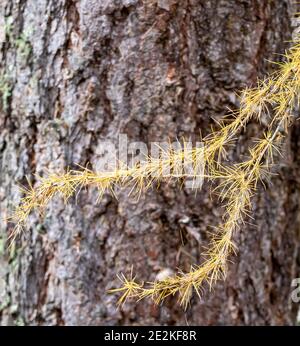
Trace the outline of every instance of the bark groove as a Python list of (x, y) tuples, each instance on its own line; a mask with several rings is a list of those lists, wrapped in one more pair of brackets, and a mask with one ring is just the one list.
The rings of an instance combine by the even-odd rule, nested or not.
[[(184, 137), (198, 138), (200, 129), (205, 136), (209, 131), (213, 117), (219, 118), (225, 114), (227, 107), (238, 108), (237, 90), (255, 83), (256, 79), (275, 68), (265, 60), (281, 59), (273, 53), (284, 53), (292, 32), (292, 17), (296, 10), (291, 0), (116, 0), (108, 1), (86, 0), (1, 0), (0, 5), (0, 77), (11, 94), (6, 97), (1, 86), (0, 149), (0, 214), (4, 217), (20, 197), (15, 182), (25, 183), (25, 175), (44, 174), (46, 169), (59, 172), (76, 164), (87, 165), (95, 169), (104, 152), (100, 142), (107, 139), (117, 144), (119, 133), (127, 134), (130, 141), (158, 142)], [(118, 201), (108, 195), (96, 206), (96, 191), (84, 191), (66, 207), (59, 197), (51, 203), (43, 219), (34, 214), (30, 218), (27, 233), (8, 254), (1, 249), (8, 227), (1, 222), (0, 240), (0, 324), (55, 325), (165, 324), (169, 325), (254, 324), (295, 324), (297, 306), (290, 301), (291, 281), (299, 275), (299, 212), (300, 190), (299, 172), (300, 158), (299, 141), (300, 127), (296, 123), (287, 141), (285, 153), (276, 176), (272, 177), (272, 185), (255, 198), (252, 225), (247, 225), (236, 239), (240, 252), (232, 265), (227, 281), (219, 283), (213, 293), (205, 292), (202, 302), (195, 297), (186, 313), (171, 300), (161, 308), (148, 301), (128, 304), (121, 310), (116, 309), (116, 297), (106, 294), (107, 290), (118, 284), (116, 273), (130, 271), (132, 264), (139, 278), (152, 281), (161, 269), (178, 267), (188, 270), (190, 265), (199, 262), (201, 251), (208, 241), (210, 228), (220, 221), (222, 211), (210, 197), (208, 187), (204, 187), (195, 198), (194, 192), (174, 185), (164, 185), (147, 193), (137, 202), (127, 196), (126, 191), (120, 192)], [(252, 123), (247, 132), (241, 136), (239, 148), (233, 151), (232, 158), (244, 153), (249, 136), (259, 134), (260, 126)]]

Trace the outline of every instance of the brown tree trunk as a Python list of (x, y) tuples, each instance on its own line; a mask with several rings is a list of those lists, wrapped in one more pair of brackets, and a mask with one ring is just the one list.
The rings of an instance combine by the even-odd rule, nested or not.
[[(278, 59), (274, 53), (284, 53), (292, 34), (292, 17), (296, 9), (290, 0), (129, 0), (0, 0), (1, 64), (0, 82), (2, 102), (0, 124), (0, 200), (1, 216), (5, 217), (20, 197), (16, 183), (26, 183), (25, 176), (42, 175), (48, 170), (58, 172), (78, 164), (96, 168), (101, 156), (101, 142), (107, 139), (117, 144), (119, 133), (127, 134), (130, 141), (157, 142), (209, 133), (213, 118), (221, 118), (229, 107), (238, 108), (237, 90), (255, 84), (256, 80), (274, 68), (266, 59)], [(122, 191), (117, 201), (107, 193), (97, 205), (97, 190), (83, 191), (66, 206), (58, 197), (50, 205), (44, 218), (33, 213), (28, 224), (28, 231), (10, 252), (4, 251), (2, 246), (8, 228), (4, 222), (1, 226), (0, 261), (0, 319), (2, 324), (51, 325), (128, 325), (135, 324), (197, 325), (230, 324), (234, 325), (295, 324), (298, 306), (290, 301), (291, 281), (299, 275), (299, 201), (300, 127), (296, 124), (291, 131), (278, 172), (266, 189), (261, 188), (254, 202), (252, 225), (245, 225), (235, 240), (239, 249), (238, 256), (233, 259), (226, 282), (219, 282), (213, 292), (205, 292), (201, 301), (195, 296), (186, 312), (172, 299), (157, 308), (151, 301), (128, 302), (121, 311), (116, 308), (117, 296), (107, 294), (107, 290), (119, 284), (116, 274), (133, 270), (140, 280), (154, 280), (157, 273), (164, 268), (188, 270), (190, 265), (199, 262), (211, 230), (221, 219), (222, 210), (211, 200), (208, 185), (197, 194), (176, 184), (162, 185), (149, 191), (137, 202)], [(248, 137), (258, 135), (258, 126), (253, 124), (241, 138), (237, 155), (241, 152)]]

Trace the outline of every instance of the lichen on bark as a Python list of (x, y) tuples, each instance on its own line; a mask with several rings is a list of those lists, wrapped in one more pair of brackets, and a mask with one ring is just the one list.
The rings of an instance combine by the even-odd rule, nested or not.
[[(217, 118), (223, 117), (227, 107), (238, 107), (235, 91), (256, 82), (269, 68), (266, 59), (274, 60), (274, 53), (284, 53), (292, 32), (292, 19), (295, 9), (291, 1), (219, 0), (191, 1), (125, 1), (7, 0), (0, 3), (0, 20), (3, 25), (8, 17), (13, 19), (10, 34), (1, 32), (0, 70), (9, 78), (11, 90), (6, 110), (2, 106), (0, 121), (0, 212), (4, 217), (20, 197), (15, 182), (25, 183), (25, 175), (42, 174), (47, 169), (58, 172), (76, 164), (96, 166), (101, 154), (101, 141), (106, 138), (116, 143), (119, 133), (126, 133), (131, 140), (156, 141), (192, 136), (197, 137), (200, 128), (205, 135), (210, 127), (212, 114)], [(106, 194), (99, 205), (94, 205), (95, 191), (82, 192), (76, 203), (70, 203), (66, 208), (60, 198), (53, 201), (44, 219), (34, 214), (29, 219), (29, 234), (17, 242), (15, 251), (0, 254), (0, 308), (1, 324), (77, 325), (140, 324), (234, 324), (294, 324), (297, 306), (289, 300), (291, 280), (299, 275), (299, 196), (298, 173), (299, 163), (298, 126), (296, 123), (286, 145), (286, 153), (278, 175), (272, 178), (272, 188), (261, 192), (254, 200), (255, 226), (251, 225), (236, 239), (241, 254), (231, 266), (228, 281), (218, 284), (212, 294), (205, 294), (202, 301), (194, 300), (186, 313), (170, 301), (166, 306), (157, 307), (150, 302), (132, 303), (120, 310), (116, 309), (116, 297), (106, 294), (107, 290), (117, 284), (116, 273), (134, 265), (140, 277), (148, 278), (166, 268), (187, 268), (199, 259), (201, 250), (208, 242), (207, 225), (216, 225), (223, 212), (210, 200), (206, 187), (195, 197), (192, 191), (164, 185), (159, 189), (147, 192), (137, 204), (122, 192), (118, 201)], [(239, 151), (230, 155), (240, 155), (249, 138), (260, 129), (254, 123), (240, 139)], [(24, 57), (16, 42), (25, 33), (29, 53)], [(1, 240), (7, 233), (6, 225), (1, 225)], [(193, 237), (194, 232), (200, 233), (200, 240)]]

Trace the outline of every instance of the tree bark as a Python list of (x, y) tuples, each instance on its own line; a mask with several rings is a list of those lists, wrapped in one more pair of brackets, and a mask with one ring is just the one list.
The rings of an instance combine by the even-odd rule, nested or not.
[[(1, 40), (1, 79), (0, 158), (1, 162), (0, 191), (1, 216), (6, 217), (21, 195), (15, 183), (25, 184), (27, 175), (35, 185), (35, 175), (45, 175), (46, 170), (59, 173), (78, 164), (96, 169), (101, 156), (103, 139), (117, 144), (119, 133), (128, 135), (129, 141), (160, 142), (183, 137), (197, 138), (208, 133), (213, 122), (226, 114), (228, 108), (238, 108), (236, 91), (255, 84), (257, 79), (275, 68), (267, 60), (278, 60), (288, 46), (293, 31), (292, 18), (297, 10), (290, 0), (116, 0), (107, 1), (87, 0), (0, 0)], [(152, 301), (129, 302), (121, 309), (116, 308), (117, 296), (108, 294), (107, 290), (119, 285), (116, 273), (133, 271), (140, 280), (153, 281), (159, 271), (168, 268), (189, 270), (191, 264), (200, 263), (202, 249), (208, 244), (210, 228), (220, 222), (223, 211), (211, 197), (207, 186), (197, 193), (174, 184), (164, 184), (145, 193), (138, 202), (128, 196), (128, 191), (118, 191), (118, 200), (106, 193), (97, 205), (97, 190), (83, 191), (65, 207), (62, 198), (54, 198), (43, 218), (34, 213), (30, 216), (26, 232), (10, 251), (4, 251), (2, 245), (9, 229), (5, 223), (1, 224), (0, 291), (0, 320), (2, 325), (145, 325), (149, 324), (188, 325), (282, 325), (295, 323), (298, 306), (291, 301), (291, 281), (299, 275), (300, 127), (296, 122), (286, 142), (284, 156), (266, 189), (261, 187), (253, 202), (253, 218), (235, 238), (239, 251), (230, 266), (227, 281), (218, 283), (212, 292), (206, 290), (201, 300), (195, 296), (185, 312), (173, 298), (158, 308)], [(263, 125), (253, 123), (241, 137), (231, 156), (238, 158), (245, 152), (249, 137), (258, 136)]]

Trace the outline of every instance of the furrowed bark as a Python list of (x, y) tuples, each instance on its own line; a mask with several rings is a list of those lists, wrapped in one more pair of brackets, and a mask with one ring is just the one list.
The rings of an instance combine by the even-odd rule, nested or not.
[[(293, 15), (297, 10), (290, 0), (243, 0), (156, 0), (73, 1), (67, 0), (2, 0), (0, 4), (0, 75), (1, 79), (0, 156), (0, 213), (4, 218), (21, 196), (15, 183), (26, 184), (26, 175), (35, 183), (34, 174), (44, 175), (46, 170), (61, 172), (78, 164), (96, 169), (103, 154), (101, 144), (105, 139), (117, 144), (119, 133), (127, 134), (129, 141), (160, 142), (183, 137), (196, 139), (210, 132), (212, 117), (219, 119), (226, 114), (226, 109), (239, 107), (236, 91), (255, 84), (258, 78), (275, 69), (267, 60), (279, 60), (289, 45), (293, 29)], [(230, 266), (229, 275), (225, 282), (219, 282), (212, 292), (206, 290), (201, 300), (194, 296), (187, 311), (182, 310), (173, 298), (160, 307), (149, 301), (129, 302), (120, 310), (116, 308), (117, 296), (107, 294), (107, 290), (119, 285), (116, 273), (129, 273), (132, 266), (139, 279), (152, 281), (160, 271), (167, 268), (189, 270), (191, 264), (200, 263), (202, 250), (209, 242), (209, 233), (220, 221), (224, 210), (211, 198), (207, 184), (197, 193), (174, 184), (164, 184), (144, 194), (138, 202), (128, 196), (127, 191), (120, 191), (118, 200), (106, 194), (98, 205), (95, 190), (83, 191), (66, 206), (59, 197), (52, 201), (43, 218), (33, 213), (28, 223), (28, 230), (9, 252), (1, 250), (9, 227), (1, 222), (0, 265), (0, 320), (2, 325), (16, 324), (37, 325), (145, 325), (149, 324), (194, 325), (230, 324), (234, 325), (295, 324), (298, 305), (291, 302), (291, 281), (299, 275), (299, 208), (300, 126), (296, 122), (286, 142), (283, 157), (265, 191), (262, 186), (254, 200), (253, 217), (235, 239), (239, 252)], [(253, 124), (240, 136), (238, 148), (232, 150), (231, 157), (236, 159), (245, 154), (250, 137), (258, 136), (264, 125)]]

